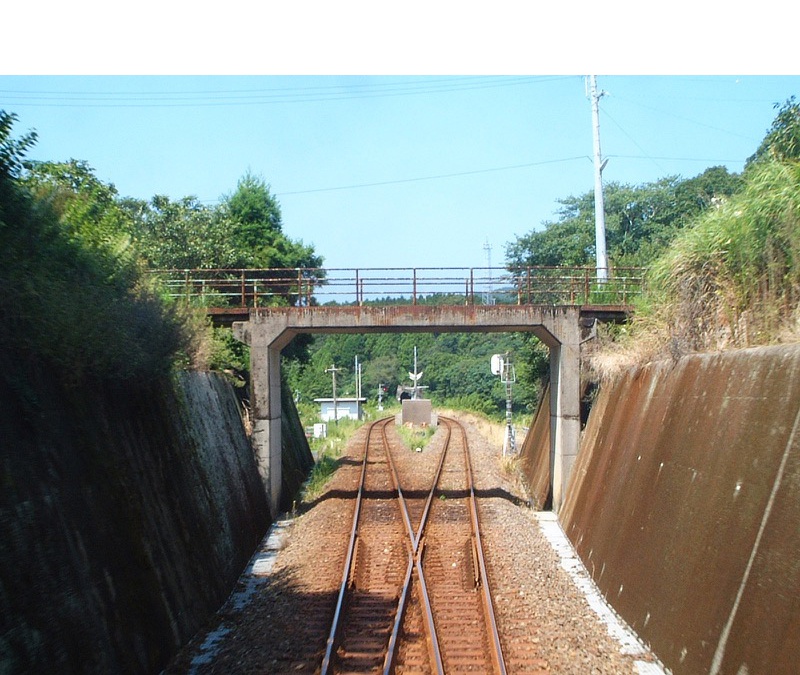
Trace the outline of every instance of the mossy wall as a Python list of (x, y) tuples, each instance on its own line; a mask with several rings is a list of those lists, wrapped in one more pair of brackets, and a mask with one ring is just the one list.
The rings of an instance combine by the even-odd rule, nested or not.
[(550, 469), (551, 438), (550, 433), (550, 389), (548, 384), (544, 389), (531, 424), (520, 451), (520, 469), (525, 479), (531, 500), (531, 506), (539, 511), (549, 507), (551, 494), (550, 484), (551, 480)]
[(222, 378), (209, 373), (187, 373), (144, 385), (97, 383), (79, 388), (67, 386), (34, 364), (22, 365), (0, 357), (4, 369), (0, 377), (0, 665), (1, 673), (157, 673), (175, 652), (224, 601), (270, 523), (264, 492), (231, 386)]
[(282, 399), (282, 425), (281, 429), (282, 449), (282, 491), (279, 504), (281, 511), (290, 511), (293, 506), (293, 501), (314, 465), (314, 459), (309, 446), (300, 417), (288, 386), (283, 382), (281, 395)]

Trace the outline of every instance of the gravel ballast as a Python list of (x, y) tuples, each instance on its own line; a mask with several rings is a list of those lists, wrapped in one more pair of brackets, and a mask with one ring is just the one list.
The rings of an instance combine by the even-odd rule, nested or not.
[[(552, 513), (532, 511), (512, 459), (502, 457), (502, 428), (471, 415), (448, 413), (466, 426), (482, 522), (482, 535), (495, 610), (505, 651), (526, 657), (507, 660), (509, 673), (557, 673), (567, 675), (621, 674), (654, 675), (665, 672), (652, 655), (606, 605), (570, 545)], [(241, 578), (234, 593), (208, 626), (180, 652), (165, 673), (313, 673), (319, 668), (318, 653), (324, 649), (330, 615), (325, 612), (333, 607), (341, 580), (341, 566), (352, 522), (353, 489), (360, 469), (358, 460), (365, 433), (364, 427), (353, 436), (341, 458), (340, 467), (317, 498), (300, 505), (296, 514), (275, 523)], [(421, 456), (435, 451), (438, 433), (423, 452), (415, 453), (421, 463), (428, 459)]]

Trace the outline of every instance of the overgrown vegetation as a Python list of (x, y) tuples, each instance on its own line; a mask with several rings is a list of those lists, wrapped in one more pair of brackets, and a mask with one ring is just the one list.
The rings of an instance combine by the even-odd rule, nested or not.
[(682, 352), (766, 344), (797, 335), (797, 302), (800, 297), (800, 163), (793, 161), (769, 161), (753, 166), (747, 173), (745, 190), (697, 220), (694, 226), (675, 240), (669, 252), (656, 261), (652, 270), (652, 316), (660, 318), (667, 325), (673, 348)]
[(0, 110), (0, 286), (0, 345), (5, 350), (47, 363), (73, 382), (89, 377), (124, 379), (151, 378), (168, 370), (176, 355), (189, 349), (190, 335), (185, 318), (174, 305), (163, 302), (150, 284), (122, 226), (113, 193), (90, 181), (79, 184), (54, 181), (23, 179), (25, 153), (35, 141), (35, 135), (11, 138), (15, 116)]
[[(203, 206), (193, 196), (176, 201), (158, 195), (147, 201), (119, 197), (114, 185), (100, 181), (86, 162), (72, 159), (64, 162), (29, 162), (24, 158), (37, 139), (34, 131), (15, 138), (12, 132), (17, 115), (0, 110), (0, 278), (4, 291), (0, 298), (0, 346), (58, 368), (65, 378), (77, 382), (89, 377), (129, 380), (155, 377), (175, 366), (208, 367), (235, 372), (249, 369), (246, 348), (233, 340), (229, 330), (211, 328), (202, 309), (187, 307), (167, 297), (149, 271), (161, 268), (277, 267), (320, 266), (323, 260), (300, 241), (291, 240), (283, 233), (280, 209), (264, 180), (248, 172), (239, 182), (235, 191), (214, 207)], [(301, 355), (305, 344), (301, 341), (294, 351)]]
[(800, 163), (800, 108), (793, 98), (783, 104), (763, 143), (750, 159), (741, 179), (741, 188), (702, 213), (676, 235), (667, 250), (651, 264), (648, 296), (640, 303), (632, 326), (607, 333), (604, 347), (594, 359), (593, 365), (596, 377), (611, 377), (633, 362), (694, 352), (798, 341), (800, 331)]
[[(342, 419), (335, 423), (328, 423), (326, 436), (319, 438), (311, 437), (308, 442), (316, 461), (310, 474), (301, 491), (301, 501), (306, 503), (312, 501), (320, 495), (326, 483), (335, 472), (339, 465), (339, 458), (353, 434), (363, 425), (364, 421)], [(315, 422), (319, 420), (319, 409), (310, 403), (301, 404), (297, 408), (305, 426), (309, 427)]]

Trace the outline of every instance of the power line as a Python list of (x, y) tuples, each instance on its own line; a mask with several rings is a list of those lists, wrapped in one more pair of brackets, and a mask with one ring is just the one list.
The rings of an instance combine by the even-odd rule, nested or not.
[[(530, 83), (536, 81), (546, 81), (563, 79), (567, 76), (517, 76), (503, 77), (487, 76), (423, 77), (412, 80), (399, 80), (372, 82), (350, 82), (346, 84), (282, 87), (265, 87), (242, 89), (232, 89), (158, 92), (150, 90), (146, 91), (56, 91), (0, 90), (0, 93), (61, 96), (63, 95), (86, 96), (90, 97), (103, 96), (137, 97), (150, 95), (157, 96), (163, 95), (198, 96), (244, 94), (256, 94), (261, 95), (272, 92), (284, 94), (288, 92), (301, 93), (321, 93), (345, 89), (369, 89), (374, 90), (400, 88), (424, 89), (444, 85), (452, 86), (459, 85), (463, 86), (474, 82), (481, 83), (490, 80), (496, 83), (501, 80), (501, 84)], [(228, 76), (222, 76), (225, 80)], [(346, 79), (350, 76), (342, 76)]]
[(321, 188), (276, 193), (276, 196), (285, 196), (364, 188), (424, 181), (495, 172), (513, 170), (558, 163), (562, 163), (587, 158), (586, 154), (585, 155), (514, 165), (481, 169), (452, 173), (400, 179), (376, 182)]
[(648, 105), (623, 97), (615, 96), (615, 99), (646, 109), (653, 111), (660, 114), (665, 115), (702, 127), (717, 131), (748, 140), (753, 140), (750, 136), (738, 133), (709, 124), (690, 118), (676, 114), (672, 112)]
[(664, 170), (655, 160), (655, 158), (652, 158), (630, 134), (610, 115), (603, 106), (603, 111), (605, 115), (647, 158), (651, 160), (659, 170), (663, 172)]
[(437, 94), (545, 83), (572, 76), (544, 77), (521, 77), (499, 78), (487, 76), (454, 79), (437, 79), (433, 81), (360, 83), (330, 86), (281, 88), (272, 88), (257, 90), (236, 90), (193, 92), (23, 92), (17, 90), (0, 90), (0, 94), (7, 100), (6, 105), (38, 107), (140, 108), (171, 107), (201, 107), (259, 105), (283, 103), (306, 103), (403, 96)]
[(638, 159), (652, 161), (652, 160), (671, 161), (699, 162), (720, 163), (729, 163), (733, 164), (738, 163), (743, 163), (746, 161), (740, 158), (736, 159), (702, 158), (673, 157), (661, 156), (652, 156), (646, 155), (642, 156), (636, 155), (628, 155), (610, 154), (605, 156), (609, 158), (634, 159)]
[[(577, 156), (536, 162), (451, 173), (376, 182), (292, 191), (276, 192), (274, 196), (279, 197), (348, 190), (441, 179), (501, 171), (507, 171), (585, 159), (592, 159), (587, 155)], [(607, 154), (605, 158), (673, 161), (700, 162), (715, 164), (730, 163), (744, 163), (743, 159), (716, 159), (710, 158), (660, 157), (612, 154)], [(201, 204), (218, 203), (221, 199), (197, 199)]]

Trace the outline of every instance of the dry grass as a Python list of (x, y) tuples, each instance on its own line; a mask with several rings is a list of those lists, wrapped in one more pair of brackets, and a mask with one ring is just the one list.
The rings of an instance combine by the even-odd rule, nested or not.
[(492, 421), (475, 413), (461, 411), (441, 409), (443, 410), (436, 411), (442, 416), (452, 416), (468, 422), (476, 427), (478, 431), (489, 443), (502, 449), (503, 443), (505, 436), (505, 424)]
[(664, 325), (653, 320), (646, 320), (647, 325), (633, 325), (614, 329), (604, 326), (598, 327), (597, 339), (585, 345), (582, 360), (585, 380), (603, 383), (614, 382), (630, 369), (643, 366), (647, 363), (671, 357), (669, 332)]
[(726, 306), (719, 304), (715, 307), (709, 307), (703, 316), (695, 315), (693, 320), (677, 314), (671, 322), (649, 320), (640, 324), (635, 321), (621, 334), (601, 336), (593, 343), (584, 346), (583, 374), (590, 381), (604, 383), (613, 382), (630, 370), (656, 361), (675, 360), (692, 353), (723, 351), (772, 344), (791, 344), (800, 342), (800, 307), (787, 316), (766, 319), (764, 313), (757, 310), (742, 311), (732, 320)]

